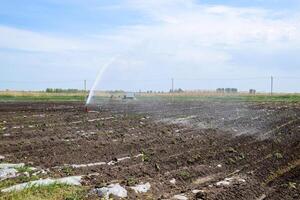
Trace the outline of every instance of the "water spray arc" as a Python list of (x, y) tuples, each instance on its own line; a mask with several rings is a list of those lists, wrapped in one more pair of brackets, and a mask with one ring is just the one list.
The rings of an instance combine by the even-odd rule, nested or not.
[(103, 75), (108, 68), (113, 62), (117, 60), (119, 56), (114, 56), (116, 57), (111, 58), (108, 62), (103, 65), (99, 71), (95, 81), (94, 82), (94, 83), (89, 93), (86, 103), (86, 105), (90, 104), (96, 88), (99, 81), (102, 79)]
[[(92, 88), (90, 89), (88, 97), (86, 103), (85, 108), (87, 112), (87, 106), (92, 103), (92, 99), (94, 95), (95, 97), (95, 92), (97, 88), (98, 84), (102, 79), (104, 74), (109, 67), (116, 61), (121, 58), (121, 54), (119, 54), (113, 57), (101, 67), (97, 75), (96, 79), (93, 84)], [(127, 56), (131, 54), (131, 51), (135, 51), (136, 49), (140, 49), (136, 47), (140, 47), (138, 46), (143, 45), (146, 40), (142, 40), (142, 42), (138, 42), (138, 45), (134, 45), (131, 49), (130, 47), (131, 50), (127, 50), (126, 53)], [(122, 57), (124, 57), (124, 53), (123, 52)]]

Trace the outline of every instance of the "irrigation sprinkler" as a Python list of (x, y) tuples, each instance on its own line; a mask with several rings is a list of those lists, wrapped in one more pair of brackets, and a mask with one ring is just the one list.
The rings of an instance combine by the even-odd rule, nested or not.
[(84, 112), (88, 113), (89, 111), (89, 109), (87, 105), (85, 105), (84, 108)]

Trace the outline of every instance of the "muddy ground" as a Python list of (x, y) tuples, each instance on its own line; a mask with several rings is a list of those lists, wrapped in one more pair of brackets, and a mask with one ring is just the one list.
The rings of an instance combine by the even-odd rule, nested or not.
[[(19, 163), (23, 162), (30, 166), (38, 167), (47, 171), (46, 177), (63, 177), (73, 175), (87, 175), (83, 184), (91, 188), (104, 186), (110, 183), (119, 183), (129, 191), (129, 199), (170, 199), (175, 195), (180, 194), (192, 199), (300, 199), (300, 104), (280, 103), (207, 102), (203, 101), (175, 102), (163, 102), (131, 103), (117, 103), (104, 105), (95, 112), (85, 112), (83, 103), (0, 103), (0, 121), (2, 129), (0, 133), (0, 155), (5, 157), (4, 162)], [(130, 185), (148, 182), (152, 185), (148, 193), (136, 194), (128, 189)], [(82, 165), (91, 163), (99, 163), (91, 166)]]

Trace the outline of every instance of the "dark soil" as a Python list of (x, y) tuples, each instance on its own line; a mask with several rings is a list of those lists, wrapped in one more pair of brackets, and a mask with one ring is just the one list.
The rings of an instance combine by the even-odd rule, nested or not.
[[(15, 163), (23, 162), (31, 166), (49, 169), (49, 177), (62, 177), (72, 175), (88, 175), (85, 179), (85, 185), (92, 187), (98, 187), (117, 182), (126, 187), (142, 182), (151, 184), (151, 190), (147, 193), (136, 196), (133, 192), (129, 192), (129, 199), (168, 199), (177, 194), (183, 193), (191, 199), (300, 199), (300, 104), (273, 103), (211, 102), (179, 102), (170, 104), (166, 102), (149, 102), (141, 104), (117, 103), (104, 105), (96, 112), (85, 112), (84, 105), (77, 103), (0, 103), (0, 155), (5, 156), (5, 161)], [(113, 161), (124, 157), (132, 157), (111, 165), (101, 165), (82, 168), (74, 168), (64, 167), (65, 164), (83, 164)], [(233, 178), (229, 185), (221, 185), (215, 184), (227, 178)], [(195, 195), (192, 190), (202, 190)], [(175, 177), (176, 184), (169, 183)]]

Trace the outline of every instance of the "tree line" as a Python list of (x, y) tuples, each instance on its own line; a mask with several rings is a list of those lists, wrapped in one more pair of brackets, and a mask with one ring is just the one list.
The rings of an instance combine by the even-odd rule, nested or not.
[(45, 92), (50, 93), (74, 93), (85, 92), (84, 90), (74, 89), (70, 89), (54, 88), (47, 88), (45, 91)]

